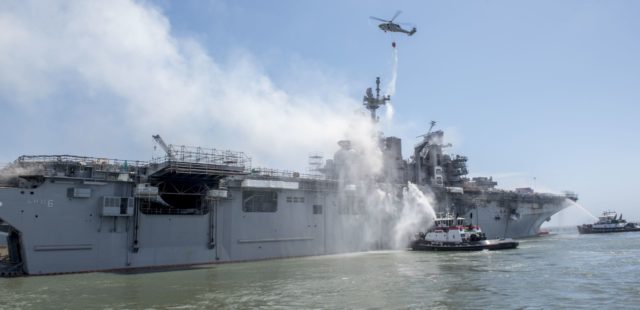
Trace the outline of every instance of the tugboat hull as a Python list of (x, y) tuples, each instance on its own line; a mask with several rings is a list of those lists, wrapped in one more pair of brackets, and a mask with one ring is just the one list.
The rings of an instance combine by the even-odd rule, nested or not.
[(627, 227), (605, 228), (597, 228), (589, 227), (585, 225), (581, 226), (578, 226), (578, 230), (580, 234), (591, 234), (608, 233), (629, 232), (640, 231), (640, 227)]
[(411, 245), (412, 250), (417, 251), (470, 251), (493, 250), (515, 249), (519, 244), (519, 242), (509, 239), (498, 239), (494, 240), (484, 240), (475, 242), (461, 243), (436, 243), (423, 240), (416, 240)]

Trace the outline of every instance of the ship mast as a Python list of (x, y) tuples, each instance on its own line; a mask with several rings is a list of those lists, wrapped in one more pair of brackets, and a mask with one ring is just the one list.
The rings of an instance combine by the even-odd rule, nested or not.
[(377, 122), (378, 118), (376, 115), (376, 111), (381, 105), (385, 105), (387, 101), (390, 101), (390, 95), (380, 97), (380, 79), (378, 76), (376, 79), (376, 94), (374, 98), (372, 88), (367, 88), (366, 93), (363, 99), (363, 104), (367, 110), (369, 110), (371, 114), (371, 118), (373, 122)]

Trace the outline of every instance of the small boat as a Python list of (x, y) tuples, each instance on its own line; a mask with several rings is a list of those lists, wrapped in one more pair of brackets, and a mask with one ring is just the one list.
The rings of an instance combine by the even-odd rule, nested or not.
[(411, 242), (411, 248), (415, 251), (469, 251), (492, 250), (515, 249), (520, 243), (511, 239), (497, 239), (487, 240), (486, 236), (479, 226), (470, 224), (465, 226), (465, 219), (448, 214), (442, 217), (438, 217), (435, 221), (435, 225), (425, 233), (421, 231)]
[(541, 229), (540, 229), (537, 234), (539, 236), (545, 236), (550, 234), (550, 231), (549, 230)]
[(628, 222), (622, 218), (622, 213), (618, 216), (615, 211), (604, 211), (601, 216), (598, 217), (598, 221), (593, 224), (584, 224), (577, 227), (580, 234), (608, 233), (619, 232), (640, 231), (640, 224), (636, 223), (632, 223)]

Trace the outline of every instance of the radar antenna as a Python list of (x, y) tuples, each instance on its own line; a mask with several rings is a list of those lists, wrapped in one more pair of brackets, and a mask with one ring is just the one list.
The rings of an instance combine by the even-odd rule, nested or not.
[(152, 136), (155, 141), (166, 153), (170, 161), (171, 160), (175, 160), (175, 158), (171, 150), (164, 141), (159, 134)]
[(378, 76), (376, 79), (376, 95), (374, 98), (373, 93), (371, 88), (367, 88), (366, 93), (363, 99), (363, 104), (366, 109), (370, 111), (372, 120), (373, 122), (377, 122), (378, 118), (376, 115), (376, 111), (381, 105), (385, 105), (387, 101), (390, 101), (390, 95), (380, 97), (380, 79)]

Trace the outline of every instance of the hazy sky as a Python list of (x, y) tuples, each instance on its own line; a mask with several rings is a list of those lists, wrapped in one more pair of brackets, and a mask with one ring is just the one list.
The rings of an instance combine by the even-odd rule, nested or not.
[[(492, 175), (505, 187), (532, 186), (542, 190), (578, 192), (582, 206), (594, 213), (611, 208), (640, 221), (640, 203), (634, 194), (639, 185), (640, 131), (640, 1), (180, 1), (113, 1), (4, 1), (0, 3), (0, 162), (8, 162), (23, 154), (74, 154), (147, 160), (155, 154), (151, 134), (160, 133), (168, 143), (201, 145), (248, 152), (256, 163), (284, 169), (305, 169), (306, 155), (317, 150), (330, 157), (335, 140), (349, 128), (347, 115), (359, 107), (364, 90), (380, 75), (386, 90), (393, 64), (392, 41), (397, 41), (399, 58), (393, 120), (380, 123), (386, 134), (403, 138), (405, 158), (431, 120), (436, 120), (457, 153), (468, 155), (471, 175)], [(389, 18), (398, 10), (404, 11), (396, 20), (415, 24), (419, 31), (413, 36), (383, 33), (368, 16)], [(564, 219), (580, 215), (565, 213)]]

